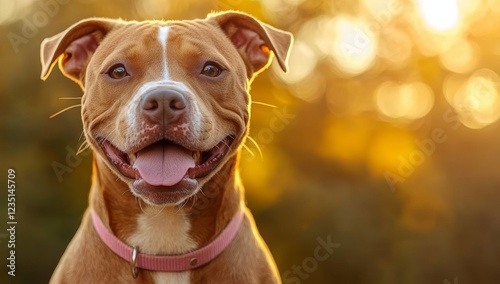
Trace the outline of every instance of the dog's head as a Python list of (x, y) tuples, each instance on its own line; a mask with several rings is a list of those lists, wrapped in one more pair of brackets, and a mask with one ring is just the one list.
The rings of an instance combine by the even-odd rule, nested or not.
[(247, 134), (250, 108), (249, 85), (255, 75), (270, 64), (273, 52), (281, 67), (285, 72), (287, 59), (292, 40), (291, 34), (271, 27), (246, 14), (233, 12), (209, 15), (205, 20), (165, 22), (132, 22), (95, 18), (80, 21), (63, 32), (43, 41), (41, 46), (42, 80), (48, 77), (55, 62), (59, 59), (59, 67), (65, 75), (79, 84), (85, 92), (82, 98), (82, 118), (87, 141), (95, 151), (97, 159), (107, 164), (129, 187), (132, 193), (150, 204), (179, 204), (196, 193), (236, 152)]

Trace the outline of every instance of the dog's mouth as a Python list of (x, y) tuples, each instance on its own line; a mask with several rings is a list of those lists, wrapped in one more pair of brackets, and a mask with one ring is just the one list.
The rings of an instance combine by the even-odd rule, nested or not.
[(205, 177), (219, 165), (231, 147), (234, 138), (230, 135), (225, 138), (213, 147), (205, 151), (193, 151), (171, 141), (163, 140), (154, 143), (147, 146), (135, 153), (131, 154), (124, 153), (109, 141), (103, 138), (98, 140), (109, 161), (126, 177), (138, 181), (147, 183), (151, 187), (172, 187), (186, 180), (191, 180)]

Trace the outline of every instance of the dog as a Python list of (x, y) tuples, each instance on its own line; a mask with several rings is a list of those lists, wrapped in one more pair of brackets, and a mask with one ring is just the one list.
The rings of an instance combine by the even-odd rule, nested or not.
[[(80, 85), (84, 93), (81, 99), (81, 113), (86, 141), (93, 151), (93, 173), (88, 206), (78, 230), (64, 253), (51, 278), (52, 283), (281, 283), (277, 267), (266, 245), (258, 232), (253, 218), (244, 201), (244, 191), (238, 172), (239, 152), (248, 134), (251, 102), (249, 86), (257, 74), (267, 68), (274, 57), (285, 73), (293, 37), (290, 33), (277, 29), (241, 12), (228, 11), (209, 14), (206, 19), (183, 21), (127, 21), (102, 18), (89, 18), (76, 23), (64, 31), (43, 41), (41, 45), (42, 80), (46, 80), (57, 61), (63, 74)], [(204, 193), (209, 191), (218, 193), (209, 199)]]

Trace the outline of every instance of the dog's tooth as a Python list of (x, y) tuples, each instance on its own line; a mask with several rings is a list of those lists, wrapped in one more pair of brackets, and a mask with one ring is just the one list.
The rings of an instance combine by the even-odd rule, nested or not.
[(200, 154), (201, 155), (199, 151), (194, 151), (192, 156), (195, 161), (196, 161), (200, 158)]
[(129, 156), (129, 160), (131, 165), (133, 165), (136, 159), (136, 155), (134, 154), (130, 155)]

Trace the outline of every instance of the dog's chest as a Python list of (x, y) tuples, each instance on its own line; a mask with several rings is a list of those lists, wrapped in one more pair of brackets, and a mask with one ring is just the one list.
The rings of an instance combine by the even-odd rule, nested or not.
[[(173, 210), (168, 208), (158, 209), (147, 208), (137, 219), (137, 230), (126, 240), (130, 245), (137, 246), (139, 252), (154, 255), (169, 255), (186, 253), (197, 248), (197, 244), (192, 240), (189, 234), (191, 227), (189, 219), (183, 215), (182, 211)], [(185, 284), (190, 283), (190, 271), (178, 273), (160, 272), (156, 272), (153, 277), (155, 283), (168, 283)]]
[(187, 272), (158, 272), (154, 274), (153, 279), (154, 283), (159, 284), (171, 284), (169, 283), (178, 284), (187, 284), (191, 283), (190, 278), (190, 273), (189, 271)]

